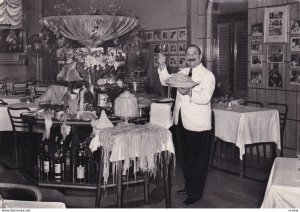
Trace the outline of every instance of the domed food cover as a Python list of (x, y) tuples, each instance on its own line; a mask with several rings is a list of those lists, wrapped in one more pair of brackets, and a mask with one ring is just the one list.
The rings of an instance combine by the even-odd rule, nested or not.
[(138, 25), (137, 19), (132, 17), (119, 16), (103, 15), (67, 15), (63, 16), (54, 16), (44, 17), (40, 22), (50, 29), (55, 32), (59, 32), (65, 37), (69, 39), (74, 40), (87, 47), (96, 47), (100, 45), (104, 42), (118, 37), (123, 35), (132, 30)]

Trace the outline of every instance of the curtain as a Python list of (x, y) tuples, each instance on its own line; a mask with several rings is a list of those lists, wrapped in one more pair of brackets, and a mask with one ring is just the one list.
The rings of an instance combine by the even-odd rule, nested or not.
[(0, 0), (0, 24), (10, 24), (13, 28), (17, 28), (22, 26), (22, 0)]

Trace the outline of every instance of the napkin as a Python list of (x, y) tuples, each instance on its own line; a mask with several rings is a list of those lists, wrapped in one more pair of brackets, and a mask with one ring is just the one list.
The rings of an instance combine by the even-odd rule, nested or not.
[(171, 108), (169, 104), (157, 103), (152, 103), (150, 109), (150, 123), (156, 125), (163, 127), (167, 129), (168, 129), (173, 125)]
[(91, 126), (93, 127), (93, 131), (94, 137), (91, 141), (89, 147), (93, 153), (100, 145), (99, 138), (99, 132), (100, 130), (105, 128), (112, 127), (114, 126), (108, 118), (104, 110), (102, 110), (101, 114), (99, 119), (93, 120), (91, 122)]

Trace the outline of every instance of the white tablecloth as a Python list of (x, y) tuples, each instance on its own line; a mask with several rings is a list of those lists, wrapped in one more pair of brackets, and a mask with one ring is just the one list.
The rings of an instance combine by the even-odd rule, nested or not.
[(0, 131), (12, 131), (12, 128), (9, 116), (7, 109), (7, 107), (27, 107), (32, 110), (37, 109), (38, 107), (38, 105), (34, 103), (27, 104), (25, 103), (15, 103), (17, 104), (13, 104), (2, 106), (0, 106)]
[(43, 202), (31, 201), (27, 201), (9, 200), (4, 200), (3, 204), (4, 202), (5, 207), (3, 210), (5, 210), (5, 208), (20, 208), (26, 209), (35, 208), (66, 208), (65, 204), (61, 202)]
[(297, 158), (285, 158), (277, 157), (273, 165), (270, 175), (263, 202), (261, 206), (263, 208), (300, 208), (300, 160)]
[(275, 142), (279, 150), (281, 149), (280, 142), (280, 129), (279, 114), (277, 110), (263, 108), (244, 106), (243, 108), (239, 105), (231, 105), (233, 106), (229, 109), (222, 106), (216, 106), (213, 108), (215, 119), (215, 136), (227, 142), (234, 143), (240, 150), (240, 157), (241, 161), (245, 151), (245, 144), (250, 144), (268, 142)]
[(24, 97), (21, 95), (12, 95), (6, 96), (0, 95), (0, 99), (1, 99), (5, 102), (9, 104), (21, 103), (20, 102), (21, 97)]

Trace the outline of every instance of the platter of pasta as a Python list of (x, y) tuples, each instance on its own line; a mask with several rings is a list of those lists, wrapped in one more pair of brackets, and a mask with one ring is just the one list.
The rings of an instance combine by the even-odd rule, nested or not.
[(170, 78), (165, 81), (167, 85), (171, 87), (182, 88), (192, 88), (197, 85), (199, 84), (195, 82), (190, 78), (190, 77), (181, 73), (177, 73), (173, 75)]

